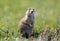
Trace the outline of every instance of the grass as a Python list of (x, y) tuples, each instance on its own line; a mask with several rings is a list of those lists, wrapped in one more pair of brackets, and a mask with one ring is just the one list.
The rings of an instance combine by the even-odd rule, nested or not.
[[(60, 29), (60, 0), (0, 0), (0, 40), (3, 41), (4, 38), (7, 37), (7, 33), (6, 35), (7, 31), (9, 32), (8, 36), (11, 37), (10, 41), (13, 41), (12, 37), (20, 37), (20, 34), (18, 32), (18, 23), (20, 19), (24, 16), (26, 11), (28, 7), (33, 7), (35, 10), (35, 22), (33, 30), (35, 34), (36, 32), (39, 33), (43, 30), (41, 29), (43, 29), (47, 26), (45, 25), (49, 25), (51, 27), (51, 31), (55, 31), (54, 30), (55, 27), (53, 26), (59, 26)], [(13, 36), (12, 34), (13, 32)]]

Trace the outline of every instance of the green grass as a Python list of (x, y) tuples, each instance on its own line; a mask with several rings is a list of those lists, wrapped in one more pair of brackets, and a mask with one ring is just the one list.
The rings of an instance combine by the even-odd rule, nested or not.
[[(55, 29), (53, 29), (55, 25), (56, 26), (59, 26), (60, 28), (60, 0), (0, 0), (0, 30), (1, 28), (0, 33), (0, 40), (3, 41), (4, 38), (7, 37), (6, 31), (7, 32), (8, 31), (10, 35), (8, 36), (11, 37), (21, 37), (20, 36), (18, 32), (18, 23), (20, 19), (24, 16), (27, 9), (27, 8), (32, 7), (35, 9), (35, 20), (34, 29), (34, 33), (37, 33), (35, 32), (39, 33), (43, 30), (42, 29), (46, 27), (46, 25), (50, 25), (51, 29), (53, 30)], [(10, 41), (14, 41), (13, 40), (12, 38), (11, 39)], [(14, 32), (13, 36), (12, 33), (12, 32)], [(2, 32), (2, 30), (3, 30), (3, 31)]]

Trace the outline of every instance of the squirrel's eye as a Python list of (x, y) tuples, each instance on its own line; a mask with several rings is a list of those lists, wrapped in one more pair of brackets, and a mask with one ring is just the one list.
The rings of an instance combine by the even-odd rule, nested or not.
[(27, 16), (30, 17), (30, 15)]
[(34, 11), (31, 11), (31, 15), (33, 12)]

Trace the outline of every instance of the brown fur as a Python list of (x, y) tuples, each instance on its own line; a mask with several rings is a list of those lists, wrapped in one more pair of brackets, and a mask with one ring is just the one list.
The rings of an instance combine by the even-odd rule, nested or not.
[[(26, 11), (28, 11), (25, 16), (25, 18), (24, 16), (20, 21), (18, 27), (20, 28), (18, 28), (20, 33), (21, 33), (23, 37), (29, 38), (32, 34), (32, 30), (34, 25), (34, 16), (33, 12), (32, 15), (30, 14), (29, 10), (32, 12), (33, 10), (34, 9), (30, 8)], [(29, 18), (28, 16), (29, 14)], [(27, 19), (26, 17), (27, 16)], [(31, 10), (32, 10), (32, 11), (31, 11)]]

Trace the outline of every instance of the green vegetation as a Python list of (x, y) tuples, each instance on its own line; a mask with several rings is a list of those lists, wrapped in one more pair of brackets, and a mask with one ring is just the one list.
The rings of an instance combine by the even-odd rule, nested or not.
[[(41, 29), (43, 29), (47, 26), (45, 25), (49, 25), (51, 29), (51, 31), (54, 31), (54, 27), (55, 29), (57, 25), (58, 27), (56, 28), (60, 28), (60, 0), (0, 0), (0, 41), (4, 41), (4, 38), (11, 37), (10, 41), (13, 41), (13, 37), (21, 37), (19, 33), (18, 32), (18, 23), (20, 19), (24, 16), (27, 9), (27, 8), (31, 7), (35, 9), (35, 22), (34, 29), (33, 30), (35, 34), (36, 32), (39, 33), (43, 30)], [(7, 33), (8, 33), (8, 34), (7, 35)]]

